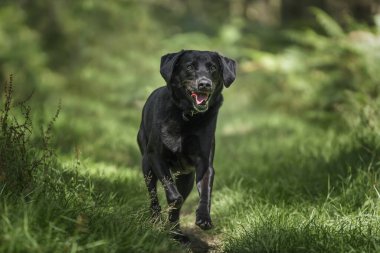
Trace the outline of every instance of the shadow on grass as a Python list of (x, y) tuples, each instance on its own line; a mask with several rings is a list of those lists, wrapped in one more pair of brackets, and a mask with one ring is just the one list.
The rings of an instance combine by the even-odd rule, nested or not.
[[(327, 196), (340, 194), (346, 190), (347, 184), (355, 180), (358, 174), (365, 172), (379, 160), (373, 148), (369, 148), (346, 135), (345, 139), (338, 139), (338, 133), (326, 133), (311, 128), (297, 132), (296, 129), (265, 126), (260, 127), (249, 133), (224, 136), (219, 137), (216, 158), (216, 188), (222, 189), (226, 187), (248, 192), (249, 194), (273, 203), (285, 203), (325, 201)], [(366, 191), (357, 193), (363, 196), (362, 201), (365, 201)]]
[[(374, 188), (377, 184), (379, 176), (379, 160), (378, 149), (369, 142), (364, 142), (347, 133), (325, 132), (308, 127), (300, 130), (268, 126), (255, 128), (251, 133), (221, 136), (216, 156), (225, 158), (217, 161), (216, 172), (216, 186), (214, 197), (214, 213), (219, 224), (228, 230), (224, 246), (226, 252), (375, 252), (379, 249), (379, 231), (377, 203), (378, 197)], [(231, 221), (225, 217), (235, 217)]]

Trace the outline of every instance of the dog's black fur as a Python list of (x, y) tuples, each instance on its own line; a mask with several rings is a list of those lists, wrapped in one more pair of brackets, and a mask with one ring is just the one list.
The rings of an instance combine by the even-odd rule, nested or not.
[(158, 201), (156, 187), (158, 179), (163, 184), (168, 204), (172, 207), (169, 212), (169, 220), (173, 223), (177, 238), (183, 240), (187, 239), (179, 230), (179, 215), (182, 204), (191, 191), (195, 180), (200, 198), (196, 214), (196, 224), (203, 229), (210, 229), (212, 225), (210, 214), (211, 196), (214, 174), (213, 162), (215, 146), (215, 132), (218, 112), (223, 100), (222, 94), (223, 86), (229, 87), (235, 79), (236, 71), (235, 61), (214, 52), (204, 51), (182, 50), (182, 51), (165, 55), (161, 59), (160, 72), (168, 85), (156, 89), (149, 97), (143, 109), (141, 125), (138, 134), (138, 142), (142, 155), (142, 169), (151, 199), (151, 209), (155, 217), (159, 216), (161, 208)]

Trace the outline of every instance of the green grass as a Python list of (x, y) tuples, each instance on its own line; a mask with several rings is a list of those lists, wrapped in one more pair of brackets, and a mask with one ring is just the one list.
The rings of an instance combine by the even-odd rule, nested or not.
[[(1, 222), (0, 252), (6, 252), (142, 252), (165, 252), (176, 247), (173, 241), (168, 240), (166, 232), (163, 225), (153, 225), (148, 218), (146, 203), (145, 192), (137, 171), (120, 167), (118, 172), (115, 167), (102, 163), (85, 163), (93, 169), (74, 166), (77, 170), (72, 170), (71, 164), (58, 169), (54, 179), (54, 185), (33, 194), (24, 200), (16, 200), (6, 197), (2, 199), (1, 208)], [(43, 194), (42, 198), (36, 195)]]
[[(237, 84), (225, 92), (226, 96), (218, 124), (217, 135), (216, 174), (212, 212), (216, 229), (202, 233), (194, 224), (197, 195), (195, 189), (185, 205), (183, 221), (185, 230), (214, 247), (217, 251), (232, 252), (378, 252), (380, 247), (379, 190), (379, 163), (371, 163), (366, 150), (354, 142), (351, 134), (312, 124), (301, 117), (259, 107), (253, 110), (250, 103), (246, 103), (244, 87)], [(139, 167), (139, 155), (134, 141), (140, 106), (124, 111), (117, 108), (107, 110), (107, 103), (98, 103), (95, 107), (90, 100), (81, 99), (83, 110), (74, 112), (80, 119), (67, 121), (73, 113), (70, 107), (64, 107), (56, 124), (58, 139), (68, 149), (60, 151), (57, 162), (49, 173), (50, 182), (37, 188), (34, 192), (22, 199), (3, 194), (1, 199), (0, 242), (0, 252), (184, 252), (189, 250), (169, 239), (166, 223), (152, 224), (149, 219), (148, 197)], [(161, 190), (161, 203), (166, 207), (163, 194)], [(79, 139), (71, 137), (68, 133), (78, 134)]]
[[(25, 137), (28, 149), (24, 149), (23, 140), (18, 146), (30, 159), (41, 156), (37, 132), (42, 122), (50, 122), (60, 98), (63, 106), (51, 132), (50, 142), (57, 156), (47, 155), (46, 167), (33, 166), (33, 183), (20, 195), (10, 191), (0, 167), (0, 252), (71, 252), (204, 252), (208, 249), (218, 252), (380, 252), (380, 156), (379, 121), (380, 115), (379, 82), (379, 53), (378, 33), (367, 31), (357, 34), (347, 34), (323, 13), (315, 10), (326, 36), (312, 30), (282, 31), (264, 28), (266, 36), (261, 35), (248, 24), (232, 21), (217, 27), (212, 35), (185, 29), (172, 17), (171, 26), (154, 16), (155, 5), (141, 5), (137, 2), (110, 1), (106, 3), (69, 3), (61, 5), (48, 5), (59, 13), (57, 22), (64, 39), (54, 44), (44, 32), (57, 28), (43, 25), (51, 22), (47, 19), (34, 20), (33, 10), (23, 10), (11, 4), (0, 12), (0, 34), (7, 38), (1, 46), (6, 55), (0, 75), (15, 72), (16, 93), (22, 97), (32, 89), (36, 91), (30, 102), (32, 127)], [(193, 241), (189, 249), (170, 239), (166, 220), (167, 206), (161, 187), (159, 195), (163, 209), (163, 221), (153, 224), (150, 219), (149, 200), (140, 168), (140, 155), (136, 140), (142, 107), (149, 93), (163, 82), (158, 70), (160, 55), (183, 48), (219, 51), (240, 61), (237, 82), (224, 91), (225, 100), (219, 116), (216, 136), (215, 177), (212, 205), (212, 216), (215, 228), (204, 233), (194, 225), (198, 197), (195, 188), (183, 207), (182, 225)], [(0, 139), (1, 148), (11, 154), (5, 159), (0, 155), (1, 166), (7, 163), (22, 171), (25, 164), (17, 155), (18, 149), (8, 149), (9, 142)], [(35, 13), (42, 13), (46, 4), (40, 1), (35, 7)]]
[[(221, 157), (229, 157), (231, 161), (219, 164), (220, 171), (217, 175), (223, 174), (223, 179), (217, 179), (219, 191), (214, 195), (214, 211), (222, 228), (221, 232), (224, 236), (223, 251), (228, 252), (378, 252), (380, 240), (379, 200), (380, 196), (377, 191), (379, 182), (378, 164), (374, 164), (367, 160), (362, 160), (366, 152), (357, 147), (350, 147), (350, 136), (339, 134), (331, 130), (322, 130), (290, 118), (273, 118), (273, 113), (262, 116), (256, 115), (256, 122), (252, 128), (252, 134), (243, 138), (230, 138), (222, 144), (223, 148), (232, 151), (230, 155), (224, 151)], [(265, 123), (260, 123), (261, 117), (265, 118)]]

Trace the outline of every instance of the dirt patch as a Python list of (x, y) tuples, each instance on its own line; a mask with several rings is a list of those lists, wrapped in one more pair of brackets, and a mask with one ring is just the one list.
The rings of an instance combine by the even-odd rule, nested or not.
[(218, 235), (215, 235), (205, 232), (199, 228), (194, 225), (190, 227), (183, 227), (182, 229), (185, 234), (189, 237), (191, 242), (190, 245), (191, 252), (196, 253), (214, 253), (221, 252), (221, 241)]

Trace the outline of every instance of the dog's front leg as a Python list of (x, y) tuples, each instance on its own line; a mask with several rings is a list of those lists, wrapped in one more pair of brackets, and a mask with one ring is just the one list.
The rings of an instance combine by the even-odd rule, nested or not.
[(163, 159), (156, 155), (151, 153), (150, 155), (149, 153), (149, 159), (152, 165), (152, 168), (155, 174), (161, 182), (163, 186), (166, 196), (168, 204), (172, 207), (177, 208), (181, 207), (183, 202), (183, 198), (181, 194), (179, 192), (172, 178), (169, 167), (163, 160)]
[(169, 205), (172, 209), (169, 213), (169, 220), (172, 226), (171, 231), (173, 238), (183, 243), (187, 243), (189, 240), (187, 236), (183, 234), (180, 228), (179, 223), (179, 211), (184, 201), (183, 196), (179, 192), (177, 188), (171, 175), (169, 167), (166, 163), (161, 157), (151, 153), (149, 155), (149, 159), (153, 170), (155, 174), (162, 184), (166, 195), (167, 201)]
[(212, 223), (210, 214), (211, 208), (211, 196), (213, 184), (214, 174), (214, 169), (212, 165), (210, 165), (204, 169), (198, 168), (197, 172), (197, 187), (200, 198), (199, 204), (196, 213), (196, 223), (202, 230), (207, 230), (212, 228)]

